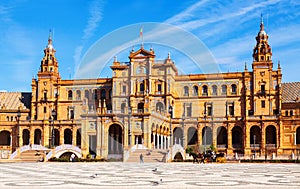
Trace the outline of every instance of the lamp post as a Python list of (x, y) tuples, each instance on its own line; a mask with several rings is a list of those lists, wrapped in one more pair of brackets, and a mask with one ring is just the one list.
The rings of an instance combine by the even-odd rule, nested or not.
[(52, 147), (56, 146), (55, 145), (55, 137), (54, 126), (54, 122), (56, 113), (54, 109), (53, 109), (51, 113), (52, 123), (52, 138), (51, 136), (52, 140)]
[(204, 154), (206, 154), (206, 129), (207, 131), (206, 124), (206, 111), (204, 114)]
[(173, 112), (173, 108), (170, 104), (169, 108), (170, 120), (170, 146), (171, 148), (173, 144), (172, 135), (172, 120)]
[(253, 136), (254, 144), (254, 160), (256, 157), (256, 147), (255, 143), (256, 139), (256, 135)]
[(131, 145), (132, 139), (132, 135), (131, 122), (131, 118), (132, 110), (130, 105), (128, 108), (128, 119), (129, 133), (129, 142), (128, 143), (130, 147)]
[(18, 129), (17, 136), (17, 142), (16, 146), (18, 147), (21, 145), (19, 144), (20, 142), (19, 143), (20, 137), (20, 120), (21, 114), (20, 109), (19, 107), (17, 114), (17, 131)]
[(185, 119), (185, 114), (183, 114), (182, 117), (182, 127), (183, 131), (182, 142), (183, 148), (185, 148), (185, 127), (184, 123)]

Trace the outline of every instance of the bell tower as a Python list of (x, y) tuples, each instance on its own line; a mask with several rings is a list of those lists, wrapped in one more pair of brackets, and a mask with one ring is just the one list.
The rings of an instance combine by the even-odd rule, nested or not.
[(58, 69), (58, 63), (55, 54), (56, 51), (53, 46), (52, 41), (52, 32), (50, 31), (48, 39), (48, 43), (44, 50), (44, 56), (41, 61), (40, 68), (38, 72), (38, 79), (32, 79), (32, 113), (31, 117), (36, 120), (42, 120), (49, 119), (52, 115), (53, 111), (57, 112), (57, 105), (59, 94), (59, 81), (61, 80), (60, 75)]
[(277, 115), (279, 109), (278, 96), (277, 96), (279, 88), (278, 87), (281, 82), (281, 73), (279, 69), (279, 71), (273, 70), (272, 51), (271, 47), (268, 42), (269, 37), (266, 32), (264, 27), (263, 19), (261, 15), (260, 29), (256, 37), (256, 44), (253, 50), (253, 61), (252, 65), (253, 73), (250, 86), (251, 94), (251, 100), (250, 107), (252, 113), (248, 115)]

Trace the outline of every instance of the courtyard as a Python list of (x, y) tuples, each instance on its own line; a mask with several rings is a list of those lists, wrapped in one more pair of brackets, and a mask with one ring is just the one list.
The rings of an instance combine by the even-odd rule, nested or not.
[(257, 164), (253, 163), (231, 163), (219, 164), (213, 163), (203, 164), (181, 163), (146, 163), (142, 164), (136, 163), (122, 163), (118, 162), (104, 163), (72, 163), (52, 162), (44, 163), (0, 163), (0, 188), (101, 188), (220, 188), (224, 189), (229, 188), (300, 188), (300, 164), (286, 164), (264, 163)]

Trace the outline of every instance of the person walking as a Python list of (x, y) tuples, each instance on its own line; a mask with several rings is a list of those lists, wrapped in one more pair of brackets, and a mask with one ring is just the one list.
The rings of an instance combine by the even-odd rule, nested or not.
[(141, 152), (140, 157), (140, 163), (144, 163), (143, 158), (143, 154)]

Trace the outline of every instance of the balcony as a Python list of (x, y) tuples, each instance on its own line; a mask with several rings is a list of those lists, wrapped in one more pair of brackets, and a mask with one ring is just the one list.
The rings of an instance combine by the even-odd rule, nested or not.
[(243, 145), (241, 144), (232, 144), (232, 148), (237, 149), (242, 149)]
[(250, 148), (253, 150), (254, 149), (260, 149), (260, 144), (250, 144)]

